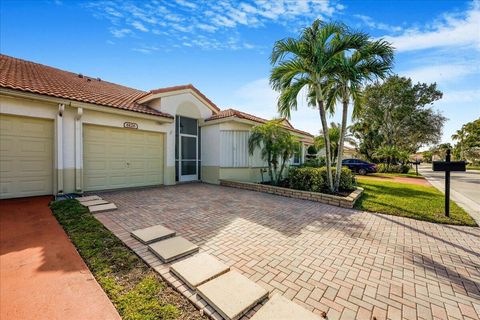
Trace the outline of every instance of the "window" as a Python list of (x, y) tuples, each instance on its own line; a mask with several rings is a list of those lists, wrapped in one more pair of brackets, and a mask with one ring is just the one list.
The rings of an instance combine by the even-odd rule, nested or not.
[(295, 165), (300, 165), (301, 161), (301, 153), (302, 147), (300, 146), (296, 152), (294, 154), (292, 160), (292, 164)]
[(249, 167), (249, 158), (248, 145), (249, 131), (220, 131), (220, 167)]
[(293, 155), (293, 159), (292, 164), (297, 165), (301, 164), (300, 163), (301, 157), (302, 159), (301, 155), (301, 151), (299, 150), (297, 150)]

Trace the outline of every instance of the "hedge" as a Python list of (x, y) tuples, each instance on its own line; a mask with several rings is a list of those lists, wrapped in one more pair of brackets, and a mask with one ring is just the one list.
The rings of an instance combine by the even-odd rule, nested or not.
[[(301, 190), (316, 192), (328, 192), (327, 179), (327, 172), (326, 167), (315, 168), (313, 167), (303, 167), (301, 168), (292, 168), (289, 172), (288, 180), (291, 188)], [(351, 170), (346, 167), (342, 168), (339, 191), (350, 191), (354, 189), (356, 184), (355, 177)], [(334, 178), (336, 170), (332, 168), (332, 175)]]

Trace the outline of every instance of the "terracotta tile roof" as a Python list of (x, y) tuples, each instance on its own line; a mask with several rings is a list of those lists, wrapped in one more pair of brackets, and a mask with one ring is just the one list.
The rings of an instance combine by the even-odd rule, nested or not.
[[(250, 114), (233, 109), (227, 109), (219, 112), (219, 113), (212, 116), (206, 119), (205, 121), (210, 121), (227, 118), (231, 117), (235, 117), (252, 121), (260, 123), (264, 123), (268, 121), (268, 120), (258, 117), (254, 116)], [(296, 129), (291, 126), (289, 122), (287, 123), (289, 124), (283, 124), (284, 127), (289, 130), (306, 136), (313, 137), (313, 135), (307, 132)]]
[(32, 62), (19, 59), (4, 55), (0, 55), (0, 87), (45, 95), (116, 108), (164, 117), (173, 118), (171, 115), (157, 111), (145, 105), (138, 104), (135, 101), (148, 93), (143, 91), (115, 84), (95, 78), (88, 77)]
[(181, 90), (190, 89), (194, 91), (196, 93), (206, 101), (218, 112), (220, 111), (220, 108), (215, 104), (201, 92), (195, 87), (191, 84), (186, 84), (188, 85), (182, 85), (169, 87), (150, 90), (149, 94), (154, 94), (170, 92)]

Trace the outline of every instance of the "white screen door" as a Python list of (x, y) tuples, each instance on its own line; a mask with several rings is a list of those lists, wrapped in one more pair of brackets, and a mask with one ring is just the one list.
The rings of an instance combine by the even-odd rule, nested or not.
[(198, 169), (199, 165), (198, 138), (198, 121), (195, 119), (184, 117), (179, 117), (178, 126), (178, 168), (177, 166), (179, 182), (199, 180)]
[(198, 156), (197, 149), (197, 137), (188, 135), (180, 134), (180, 181), (189, 181), (198, 180), (197, 167)]

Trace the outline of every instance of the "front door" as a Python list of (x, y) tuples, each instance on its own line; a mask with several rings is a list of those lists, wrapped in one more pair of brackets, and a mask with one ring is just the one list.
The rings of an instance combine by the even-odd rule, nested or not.
[(198, 123), (196, 119), (179, 116), (177, 122), (177, 131), (178, 163), (177, 170), (178, 180), (181, 182), (198, 180), (198, 165), (199, 161), (198, 142)]

